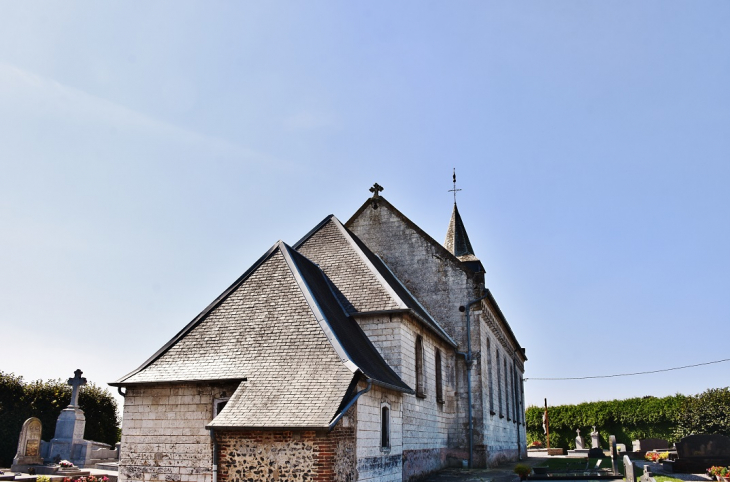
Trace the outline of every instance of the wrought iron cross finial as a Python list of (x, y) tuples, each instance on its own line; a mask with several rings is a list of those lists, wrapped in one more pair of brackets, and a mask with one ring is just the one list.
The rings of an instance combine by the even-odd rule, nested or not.
[(449, 192), (453, 192), (454, 194), (454, 202), (456, 205), (456, 192), (461, 191), (461, 189), (457, 189), (456, 186), (456, 178), (455, 169), (454, 167), (453, 174), (453, 185), (454, 185), (453, 189), (448, 191)]
[(82, 378), (81, 376), (83, 372), (79, 369), (74, 371), (75, 376), (69, 379), (67, 383), (72, 387), (72, 393), (70, 407), (78, 407), (78, 402), (79, 390), (81, 386), (87, 384), (86, 378)]
[(369, 191), (373, 193), (375, 198), (379, 197), (379, 192), (383, 191), (385, 189), (377, 183), (373, 183), (375, 184), (370, 188), (369, 187)]

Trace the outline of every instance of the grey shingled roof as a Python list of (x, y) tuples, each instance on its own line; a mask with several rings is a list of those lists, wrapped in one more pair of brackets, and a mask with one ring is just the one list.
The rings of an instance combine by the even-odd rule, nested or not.
[(326, 427), (341, 406), (351, 384), (362, 375), (373, 379), (376, 384), (404, 392), (413, 392), (385, 362), (354, 320), (349, 318), (334, 292), (330, 281), (318, 267), (280, 241), (211, 305), (141, 367), (111, 385), (117, 386), (144, 383), (209, 380), (243, 380), (227, 405), (210, 426), (217, 427), (281, 428), (286, 427)]
[(351, 314), (365, 314), (369, 312), (396, 311), (408, 311), (441, 338), (452, 346), (457, 346), (453, 340), (379, 257), (372, 252), (358, 237), (344, 226), (334, 215), (330, 215), (294, 245), (295, 249), (317, 264), (334, 283), (339, 291), (340, 299), (345, 299), (349, 304), (343, 303)]

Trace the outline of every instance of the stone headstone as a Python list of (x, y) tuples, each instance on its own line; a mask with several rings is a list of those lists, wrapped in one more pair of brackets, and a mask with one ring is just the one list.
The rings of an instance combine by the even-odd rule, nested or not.
[(31, 417), (24, 422), (20, 432), (18, 446), (16, 455), (13, 461), (11, 470), (16, 471), (25, 471), (20, 466), (37, 465), (42, 465), (43, 461), (40, 452), (42, 425), (41, 421), (37, 418)]
[(575, 431), (577, 432), (577, 436), (575, 440), (576, 446), (576, 450), (580, 450), (584, 449), (584, 443), (583, 439), (580, 435), (580, 428)]
[(614, 475), (618, 474), (618, 456), (616, 439), (614, 435), (610, 435), (609, 440), (610, 446), (610, 450), (612, 462), (612, 470)]
[(668, 441), (663, 439), (653, 438), (647, 438), (633, 441), (632, 444), (633, 451), (641, 451), (643, 452), (657, 450), (664, 450), (668, 449), (669, 445)]
[(656, 482), (651, 473), (649, 470), (649, 466), (645, 464), (644, 468), (644, 472), (640, 478), (640, 482)]
[(678, 458), (673, 465), (674, 472), (682, 473), (703, 473), (708, 467), (715, 466), (726, 466), (730, 465), (730, 438), (720, 435), (708, 435), (692, 435), (684, 438), (676, 443), (677, 453)]
[(636, 482), (633, 460), (632, 462), (627, 455), (623, 455), (623, 465), (624, 463), (626, 482)]
[(593, 430), (591, 433), (591, 444), (592, 442), (591, 448), (600, 448), (599, 441), (599, 434), (595, 426), (592, 426)]

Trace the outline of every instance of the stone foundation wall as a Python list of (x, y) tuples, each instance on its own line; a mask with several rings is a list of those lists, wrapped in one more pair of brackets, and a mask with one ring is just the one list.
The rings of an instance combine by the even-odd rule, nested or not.
[(119, 468), (119, 482), (212, 482), (212, 445), (209, 431), (204, 426), (213, 419), (213, 400), (220, 397), (224, 392), (229, 396), (236, 389), (236, 384), (188, 384), (170, 385), (157, 384), (128, 388), (124, 403), (124, 410)]
[(216, 438), (218, 445), (218, 482), (248, 482), (265, 481), (298, 482), (312, 481), (317, 482), (355, 482), (356, 478), (356, 452), (355, 429), (356, 411), (352, 409), (340, 421), (332, 432), (321, 431), (216, 431)]

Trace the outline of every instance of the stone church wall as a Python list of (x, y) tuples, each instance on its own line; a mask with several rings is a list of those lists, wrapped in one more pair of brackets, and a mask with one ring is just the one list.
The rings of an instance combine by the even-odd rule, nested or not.
[(186, 384), (173, 385), (167, 384), (128, 387), (124, 403), (119, 478), (121, 482), (212, 482), (212, 445), (209, 432), (204, 426), (213, 419), (213, 399), (221, 397), (222, 392), (230, 396), (235, 389), (236, 385)]
[[(361, 480), (390, 480), (382, 478), (392, 476), (394, 480), (407, 480), (442, 468), (447, 464), (449, 456), (464, 458), (463, 450), (459, 450), (451, 435), (462, 430), (456, 408), (455, 365), (456, 361), (453, 349), (408, 315), (382, 315), (358, 318), (359, 324), (386, 360), (410, 387), (416, 387), (415, 356), (416, 336), (422, 336), (424, 352), (424, 375), (426, 398), (421, 398), (408, 394), (402, 395), (375, 387), (357, 402), (360, 412), (358, 428), (358, 461)], [(390, 405), (392, 420), (390, 450), (380, 450), (380, 409), (385, 402)], [(442, 358), (442, 382), (444, 403), (436, 401), (436, 381), (435, 354), (438, 347)], [(400, 413), (395, 414), (396, 406)]]
[[(494, 466), (509, 460), (516, 460), (521, 453), (526, 456), (526, 450), (524, 416), (524, 403), (521, 382), (524, 368), (522, 364), (515, 360), (514, 347), (502, 338), (496, 336), (488, 324), (494, 320), (493, 314), (486, 309), (475, 313), (481, 327), (480, 346), (481, 355), (478, 366), (481, 383), (484, 388), (482, 403), (482, 410), (484, 414), (483, 427), (480, 431), (481, 439), (477, 442), (486, 448), (487, 465)], [(508, 373), (505, 376), (505, 360)]]
[[(400, 393), (373, 385), (370, 391), (362, 395), (358, 400), (356, 405), (357, 413), (357, 465), (358, 481), (398, 482), (402, 481), (402, 419), (403, 413), (402, 398), (408, 396)], [(390, 413), (390, 447), (386, 449), (381, 449), (381, 410), (384, 405), (388, 406)], [(365, 389), (365, 384), (361, 382), (357, 389)]]

